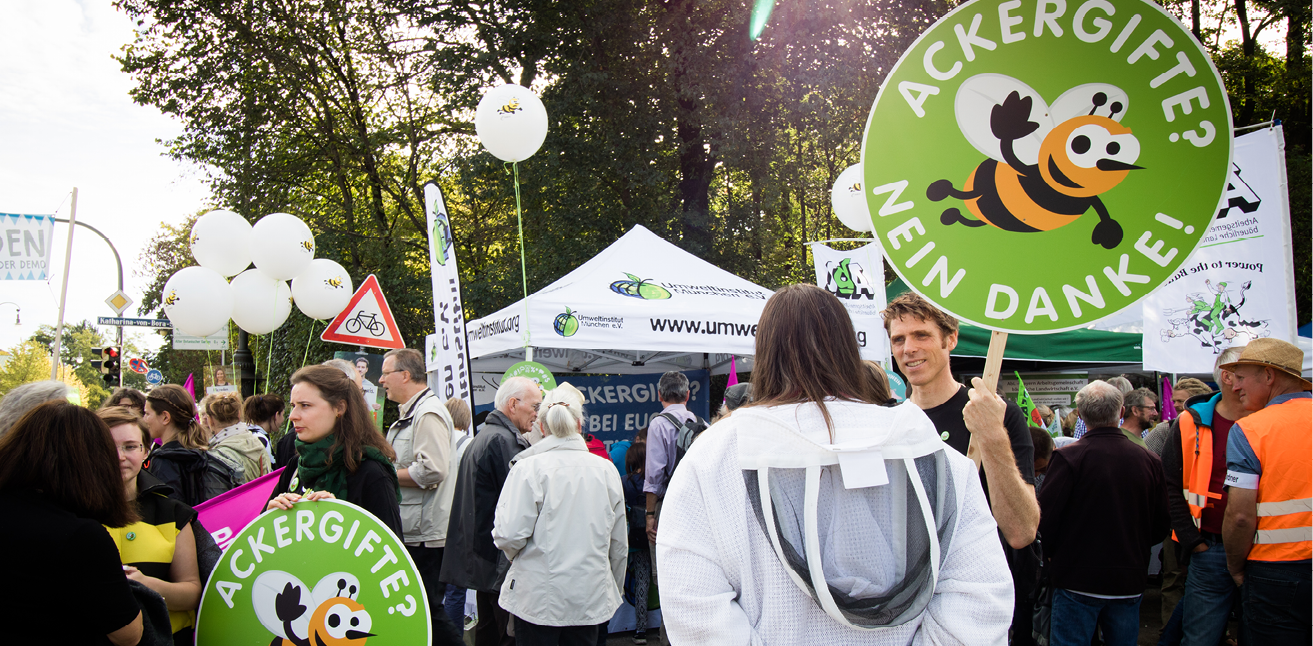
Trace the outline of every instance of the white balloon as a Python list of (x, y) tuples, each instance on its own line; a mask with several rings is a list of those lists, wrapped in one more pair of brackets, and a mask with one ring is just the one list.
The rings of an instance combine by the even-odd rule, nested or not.
[(475, 118), (476, 131), (482, 145), (495, 156), (507, 162), (523, 161), (533, 155), (541, 146), (545, 139), (548, 128), (548, 115), (541, 101), (532, 91), (519, 85), (507, 84), (491, 90), (485, 94), (477, 106)]
[(865, 195), (863, 174), (861, 164), (856, 164), (849, 167), (839, 174), (832, 188), (831, 197), (833, 210), (837, 218), (848, 228), (861, 232), (873, 232), (873, 226)]
[(225, 327), (233, 311), (233, 297), (228, 282), (218, 273), (205, 267), (193, 266), (178, 271), (166, 282), (161, 296), (164, 311), (175, 329), (192, 336), (210, 336)]
[(250, 269), (234, 277), (231, 282), (231, 291), (233, 299), (232, 318), (237, 325), (247, 332), (253, 334), (266, 334), (278, 328), (285, 322), (291, 311), (291, 292), (286, 282), (272, 279), (258, 269)]
[(273, 280), (289, 280), (303, 273), (313, 258), (315, 249), (314, 237), (308, 226), (298, 217), (285, 213), (273, 213), (262, 218), (254, 225), (250, 242), (250, 254), (256, 267)]
[(352, 279), (345, 269), (338, 263), (326, 258), (317, 258), (312, 261), (305, 272), (291, 281), (291, 291), (297, 306), (307, 317), (319, 320), (334, 318), (345, 308), (354, 292)]
[(229, 277), (239, 273), (251, 264), (250, 243), (252, 228), (249, 222), (239, 214), (226, 210), (214, 210), (199, 217), (191, 230), (190, 247), (193, 256), (201, 266), (213, 270), (222, 276)]

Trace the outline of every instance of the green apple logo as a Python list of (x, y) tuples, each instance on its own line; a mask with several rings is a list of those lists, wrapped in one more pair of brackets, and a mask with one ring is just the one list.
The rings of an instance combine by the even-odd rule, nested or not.
[(554, 329), (557, 334), (566, 337), (572, 336), (578, 331), (579, 325), (578, 319), (570, 308), (566, 307), (566, 312), (556, 315), (554, 322)]
[(610, 289), (614, 292), (621, 295), (649, 300), (661, 300), (671, 298), (671, 294), (666, 288), (646, 281), (649, 279), (641, 279), (632, 274), (625, 273), (629, 280), (616, 281), (610, 285)]

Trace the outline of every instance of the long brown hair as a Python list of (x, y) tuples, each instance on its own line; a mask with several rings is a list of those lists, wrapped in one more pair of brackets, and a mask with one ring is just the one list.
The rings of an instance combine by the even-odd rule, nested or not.
[(344, 402), (346, 406), (345, 412), (338, 418), (334, 429), (335, 441), (330, 451), (329, 463), (339, 447), (344, 449), (345, 462), (349, 472), (355, 472), (367, 446), (374, 447), (390, 460), (395, 460), (395, 452), (378, 430), (374, 427), (360, 388), (340, 370), (332, 366), (312, 365), (301, 368), (291, 378), (291, 385), (306, 383), (317, 388), (322, 398), (333, 408)]
[(50, 401), (36, 407), (24, 415), (0, 441), (0, 490), (39, 489), (51, 502), (76, 515), (113, 527), (122, 527), (138, 521), (139, 515), (123, 495), (123, 481), (119, 470), (117, 450), (108, 426), (95, 413), (64, 401)]
[(756, 339), (752, 380), (754, 401), (746, 406), (766, 406), (812, 402), (819, 406), (828, 429), (832, 429), (832, 420), (824, 404), (825, 398), (877, 404), (884, 403), (868, 370), (862, 363), (853, 325), (846, 309), (835, 296), (814, 285), (797, 284), (787, 286), (776, 292), (767, 302), (760, 318)]
[(196, 406), (191, 394), (177, 384), (167, 384), (153, 388), (146, 398), (147, 403), (155, 414), (170, 413), (170, 423), (178, 432), (178, 440), (185, 448), (205, 450), (209, 447), (208, 434), (200, 425), (196, 418)]

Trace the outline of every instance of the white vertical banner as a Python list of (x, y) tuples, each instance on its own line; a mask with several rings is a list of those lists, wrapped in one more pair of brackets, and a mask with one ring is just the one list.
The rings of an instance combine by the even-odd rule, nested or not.
[(0, 280), (47, 280), (52, 249), (55, 215), (29, 215), (0, 213)]
[(472, 410), (474, 405), (471, 395), (467, 345), (458, 271), (450, 221), (441, 190), (435, 183), (429, 182), (424, 187), (425, 203), (430, 246), (430, 257), (435, 323), (435, 333), (426, 338), (425, 354), (430, 386), (435, 394), (445, 399), (459, 397), (465, 400)]
[(1243, 346), (1253, 339), (1268, 337), (1294, 342), (1296, 332), (1292, 245), (1282, 127), (1265, 128), (1236, 138), (1229, 184), (1216, 216), (1195, 253), (1170, 280), (1144, 300), (1144, 368), (1163, 372), (1186, 373), (1211, 373), (1217, 356), (1229, 346)]
[(889, 344), (880, 313), (887, 305), (883, 278), (882, 249), (878, 242), (873, 242), (852, 251), (838, 251), (818, 242), (811, 245), (817, 281), (817, 285), (839, 298), (847, 308), (855, 329), (862, 358), (885, 363), (889, 360)]

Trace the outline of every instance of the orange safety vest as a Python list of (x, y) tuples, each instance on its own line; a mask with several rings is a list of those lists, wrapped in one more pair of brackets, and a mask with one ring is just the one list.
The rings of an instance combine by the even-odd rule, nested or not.
[(1308, 458), (1313, 452), (1313, 398), (1299, 397), (1263, 409), (1248, 416), (1239, 423), (1261, 466), (1257, 500), (1257, 531), (1248, 559), (1258, 561), (1296, 561), (1313, 559), (1313, 466)]
[[(1182, 493), (1187, 501), (1192, 519), (1196, 528), (1200, 527), (1203, 510), (1222, 498), (1222, 493), (1208, 491), (1213, 463), (1213, 442), (1211, 426), (1202, 423), (1196, 424), (1194, 415), (1198, 413), (1192, 409), (1187, 409), (1179, 418), (1179, 424), (1182, 458)], [(1217, 395), (1207, 403), (1214, 408), (1221, 395)], [(1173, 540), (1179, 541), (1173, 530)], [(1225, 455), (1218, 457), (1225, 462)]]

